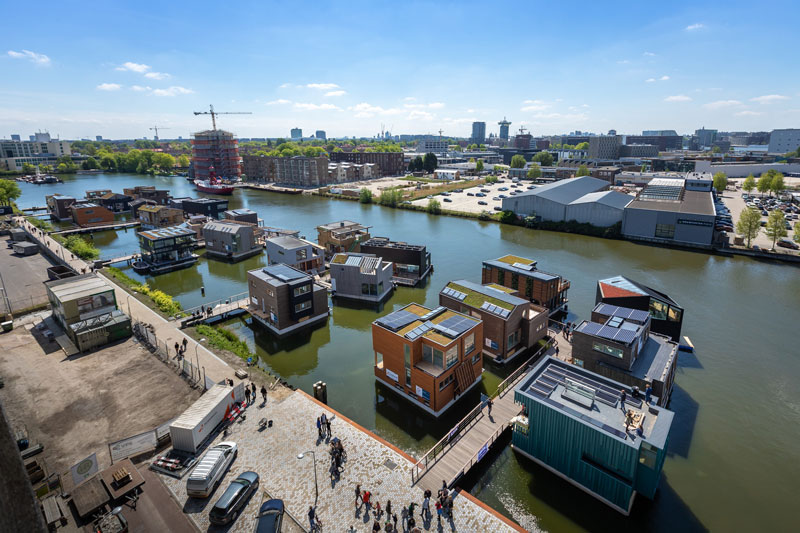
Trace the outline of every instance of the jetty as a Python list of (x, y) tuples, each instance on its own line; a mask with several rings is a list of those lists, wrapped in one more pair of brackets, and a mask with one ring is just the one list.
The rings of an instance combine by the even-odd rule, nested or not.
[(122, 222), (111, 224), (81, 227), (51, 232), (53, 234), (64, 235), (89, 233), (102, 231), (124, 229), (138, 227), (141, 223), (137, 221), (133, 222)]

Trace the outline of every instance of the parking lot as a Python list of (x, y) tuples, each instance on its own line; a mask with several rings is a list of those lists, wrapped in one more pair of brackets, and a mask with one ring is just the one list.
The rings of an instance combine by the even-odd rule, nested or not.
[[(456, 211), (478, 213), (485, 211), (493, 213), (501, 210), (503, 197), (510, 197), (536, 187), (529, 182), (512, 183), (511, 179), (503, 179), (497, 183), (485, 184), (478, 187), (465, 188), (459, 192), (454, 191), (449, 193), (434, 196), (441, 204), (442, 209)], [(426, 207), (429, 201), (429, 197), (424, 197), (411, 202), (415, 205)]]
[[(737, 223), (742, 212), (746, 206), (746, 201), (743, 197), (743, 191), (739, 190), (733, 191), (728, 189), (722, 197), (725, 205), (730, 211), (734, 226)], [(751, 244), (759, 247), (768, 250), (772, 247), (772, 240), (766, 234), (763, 226), (766, 222), (768, 216), (762, 213), (762, 226), (761, 230)], [(787, 218), (787, 222), (789, 222), (791, 229), (787, 230), (787, 239), (793, 239), (794, 233), (794, 224), (800, 220), (800, 215), (793, 213), (789, 216), (794, 215), (798, 218), (791, 219)], [(777, 248), (783, 253), (798, 252), (786, 248)], [(756, 192), (750, 195), (751, 198), (761, 198), (760, 194)], [(769, 195), (765, 195), (763, 199), (769, 199)]]

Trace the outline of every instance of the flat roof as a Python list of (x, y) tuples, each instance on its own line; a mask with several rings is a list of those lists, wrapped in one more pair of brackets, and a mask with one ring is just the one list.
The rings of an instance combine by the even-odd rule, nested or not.
[(418, 251), (426, 249), (425, 245), (408, 244), (407, 242), (399, 241), (392, 241), (384, 237), (373, 237), (361, 243), (361, 246), (372, 246), (396, 249), (402, 249)]
[(303, 247), (311, 245), (311, 243), (289, 235), (280, 235), (282, 236), (272, 237), (267, 239), (267, 242), (273, 243), (283, 248), (288, 249), (294, 249)]
[[(561, 276), (546, 273), (535, 268), (535, 261), (531, 264), (519, 263), (509, 263), (501, 258), (496, 260), (488, 260), (483, 262), (483, 264), (497, 267), (502, 269), (538, 279), (544, 281), (550, 281), (558, 279)], [(511, 256), (505, 256), (506, 258)]]
[(716, 215), (716, 213), (710, 191), (698, 191), (684, 190), (683, 198), (679, 201), (667, 201), (634, 199), (627, 207), (627, 209), (638, 209), (660, 211), (674, 212), (688, 214), (696, 214), (712, 216)]
[(667, 337), (651, 332), (650, 336), (640, 352), (629, 372), (635, 377), (647, 381), (658, 380), (664, 382), (666, 379), (668, 371), (672, 364), (672, 360), (677, 356), (678, 345)]
[(112, 286), (102, 278), (96, 274), (86, 274), (78, 276), (72, 277), (61, 280), (56, 280), (45, 282), (46, 285), (58, 300), (62, 302), (75, 300), (76, 299), (90, 296), (104, 292), (114, 290)]
[(512, 198), (541, 197), (556, 202), (567, 204), (586, 194), (609, 188), (609, 182), (588, 176), (582, 176), (557, 181), (552, 183), (540, 186), (535, 189), (522, 192), (517, 194)]
[(615, 191), (609, 191), (600, 191), (587, 194), (573, 201), (568, 205), (572, 205), (588, 203), (597, 203), (621, 209), (627, 206), (630, 202), (634, 200), (634, 196)]
[[(632, 388), (579, 367), (548, 356), (541, 361), (515, 389), (515, 393), (542, 404), (590, 427), (600, 433), (634, 448), (638, 449), (642, 440), (660, 449), (664, 448), (674, 416), (673, 412), (663, 408), (646, 404), (641, 400), (632, 398)], [(633, 429), (626, 431), (626, 411), (631, 411), (641, 422), (643, 433), (642, 438), (638, 437)], [(620, 403), (620, 390), (625, 390), (628, 400), (623, 409)]]
[[(258, 214), (254, 211), (249, 209), (244, 208), (240, 208), (238, 209), (234, 209), (225, 211), (225, 214), (241, 215), (245, 215)], [(225, 201), (227, 200), (223, 200), (221, 201)]]
[(194, 236), (196, 235), (195, 231), (181, 225), (153, 229), (138, 232), (138, 235), (151, 240), (157, 240), (185, 236)]
[(249, 271), (248, 273), (262, 280), (269, 282), (273, 285), (294, 282), (300, 280), (313, 279), (310, 275), (303, 272), (288, 265), (280, 263)]
[(424, 337), (442, 346), (449, 345), (481, 323), (479, 319), (442, 307), (431, 309), (416, 303), (411, 303), (376, 320), (373, 323), (411, 341), (415, 340), (419, 337)]
[(484, 307), (486, 303), (507, 311), (512, 311), (518, 306), (528, 305), (528, 301), (518, 297), (510, 295), (508, 292), (499, 290), (491, 286), (483, 285), (462, 279), (449, 282), (442, 290), (441, 293), (464, 303), (472, 307), (484, 309), (499, 315), (503, 318), (507, 318), (508, 314), (504, 314), (501, 312), (495, 312), (490, 306)]
[(330, 231), (338, 229), (343, 229), (356, 226), (356, 227), (367, 228), (359, 223), (353, 221), (347, 220), (341, 220), (343, 221), (334, 222), (317, 226), (317, 228), (325, 230)]

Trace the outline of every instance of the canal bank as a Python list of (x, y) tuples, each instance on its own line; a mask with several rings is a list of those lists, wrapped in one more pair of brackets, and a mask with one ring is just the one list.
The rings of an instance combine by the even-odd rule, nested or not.
[[(239, 319), (226, 324), (247, 341), (263, 365), (308, 393), (319, 379), (328, 383), (330, 406), (411, 455), (420, 456), (472, 407), (473, 398), (456, 407), (451, 421), (434, 422), (374, 384), (370, 323), (376, 318), (413, 301), (429, 306), (438, 305), (438, 291), (450, 279), (480, 280), (481, 261), (510, 253), (538, 260), (540, 267), (571, 280), (569, 310), (585, 319), (594, 303), (596, 280), (620, 274), (665, 291), (687, 309), (683, 333), (693, 339), (698, 355), (681, 354), (670, 408), (676, 412), (664, 474), (655, 502), (638, 498), (627, 520), (506, 448), (471, 474), (470, 492), (529, 529), (560, 531), (605, 530), (785, 530), (795, 519), (792, 510), (800, 453), (800, 407), (796, 398), (800, 372), (794, 332), (800, 320), (800, 279), (795, 268), (741, 257), (724, 257), (524, 228), (306, 196), (238, 189), (230, 199), (231, 208), (247, 207), (258, 212), (267, 225), (296, 229), (314, 241), (317, 225), (346, 218), (373, 226), (371, 234), (427, 245), (437, 270), (423, 288), (399, 288), (380, 311), (335, 305), (326, 326), (281, 343)], [(244, 291), (245, 271), (267, 263), (263, 255), (232, 265), (203, 259), (192, 269), (143, 280), (171, 294), (187, 308)], [(116, 174), (72, 177), (57, 185), (24, 185), (19, 207), (41, 205), (45, 194), (56, 192), (82, 197), (86, 190), (147, 185), (170, 189), (175, 196), (197, 196), (184, 179)], [(135, 246), (134, 231), (94, 233), (95, 244), (102, 250)], [(483, 390), (493, 390), (510, 370), (485, 365)], [(201, 297), (199, 286), (206, 286), (206, 298)]]

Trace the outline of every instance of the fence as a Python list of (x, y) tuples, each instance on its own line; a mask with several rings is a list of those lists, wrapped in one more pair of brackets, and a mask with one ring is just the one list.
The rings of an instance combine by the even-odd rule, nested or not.
[(174, 418), (151, 430), (114, 442), (108, 444), (112, 464), (120, 460), (143, 453), (150, 452), (158, 448), (160, 444), (164, 441), (169, 434), (169, 427), (174, 420)]
[(138, 321), (134, 321), (133, 328), (134, 335), (148, 350), (159, 358), (163, 362), (172, 368), (189, 382), (192, 387), (199, 387), (206, 391), (209, 387), (209, 381), (205, 379), (205, 373), (204, 368), (192, 362), (184, 356), (171, 356), (170, 347), (166, 341), (159, 341), (151, 325)]
[(32, 295), (24, 298), (14, 300), (10, 300), (0, 295), (0, 316), (11, 314), (17, 315), (37, 310), (50, 308), (50, 306), (46, 296), (42, 295), (36, 297)]
[(220, 299), (184, 310), (184, 313), (191, 315), (199, 311), (204, 312), (209, 309), (213, 309), (218, 306), (224, 306), (244, 300), (249, 300), (249, 292), (244, 292)]

